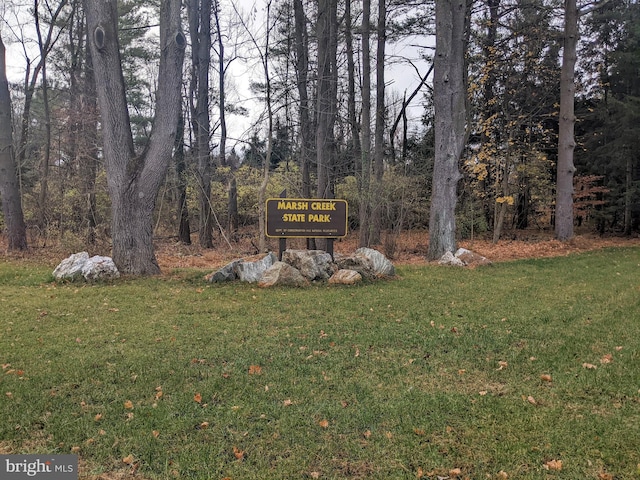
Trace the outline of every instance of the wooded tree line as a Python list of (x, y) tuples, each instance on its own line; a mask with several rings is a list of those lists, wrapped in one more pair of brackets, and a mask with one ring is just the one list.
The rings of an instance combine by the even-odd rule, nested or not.
[[(435, 0), (344, 1), (340, 0), (263, 0), (246, 11), (246, 3), (230, 0), (142, 1), (36, 0), (26, 5), (15, 0), (4, 4), (0, 38), (24, 49), (24, 79), (0, 84), (0, 195), (10, 248), (26, 248), (27, 238), (44, 245), (50, 237), (75, 239), (87, 245), (110, 237), (115, 261), (124, 272), (143, 274), (158, 272), (152, 241), (154, 235), (173, 235), (186, 244), (194, 237), (205, 248), (233, 240), (242, 227), (253, 226), (259, 251), (267, 249), (264, 226), (264, 200), (285, 189), (291, 197), (340, 197), (350, 201), (350, 228), (357, 229), (361, 245), (391, 244), (401, 229), (430, 227), (429, 257), (434, 258), (455, 247), (456, 239), (491, 232), (495, 241), (512, 229), (553, 228), (562, 241), (573, 236), (573, 226), (586, 226), (598, 231), (630, 234), (640, 229), (640, 28), (637, 0), (614, 0), (579, 5), (573, 0)], [(416, 78), (415, 89), (398, 91), (388, 84), (389, 70), (400, 68)], [(239, 64), (250, 71), (251, 102), (242, 101), (233, 70)], [(245, 135), (233, 129), (234, 122), (258, 106), (264, 112)], [(421, 54), (423, 62), (388, 52), (401, 46)]]

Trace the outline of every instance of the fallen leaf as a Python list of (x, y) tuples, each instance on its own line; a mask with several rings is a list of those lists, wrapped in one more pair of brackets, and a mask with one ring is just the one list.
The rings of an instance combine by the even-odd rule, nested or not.
[(78, 446), (72, 446), (71, 448), (71, 452), (74, 453), (79, 453), (81, 450), (82, 449)]
[(372, 434), (370, 430), (365, 430), (367, 431), (363, 432), (363, 435), (365, 439), (369, 439), (370, 438)]
[(481, 396), (486, 396), (488, 392), (483, 390), (484, 391), (480, 391), (479, 394)]
[(541, 381), (550, 382), (552, 381), (552, 379), (551, 375), (547, 374), (544, 374), (540, 376)]
[(508, 367), (508, 362), (504, 361), (500, 361), (498, 362), (499, 368), (498, 366), (497, 370), (502, 370)]
[(262, 372), (262, 367), (258, 365), (251, 365), (249, 368), (249, 372), (248, 370), (249, 375), (260, 375)]
[(233, 446), (233, 451), (234, 455), (237, 460), (243, 460), (245, 456), (245, 452), (242, 450), (241, 450), (235, 446)]
[(600, 363), (603, 364), (608, 364), (613, 362), (613, 358), (612, 354), (606, 354), (600, 359)]
[(527, 397), (527, 401), (531, 404), (533, 405), (537, 405), (538, 404), (534, 397), (530, 395), (530, 396)]
[(207, 429), (209, 426), (209, 422), (205, 421), (201, 423), (200, 426), (201, 429)]
[(603, 472), (598, 475), (598, 479), (601, 480), (614, 480), (614, 476), (612, 474), (606, 473)]
[(582, 364), (582, 367), (586, 369), (597, 369), (597, 366), (589, 363), (587, 363), (586, 362)]
[(102, 420), (103, 416), (103, 414), (99, 413), (94, 416), (94, 421), (98, 422), (98, 421)]
[(157, 430), (153, 430), (152, 433), (152, 434), (154, 438), (158, 438), (160, 434), (161, 433)]
[(416, 474), (416, 478), (420, 479), (424, 477), (424, 472), (422, 468), (420, 467), (418, 467)]
[(283, 403), (283, 404), (285, 407), (293, 405), (293, 401), (290, 399), (285, 399)]
[(623, 348), (623, 346), (616, 346), (615, 349), (617, 351), (621, 351)]
[(133, 402), (130, 400), (128, 400), (124, 402), (124, 408), (130, 410), (134, 408)]
[(321, 427), (326, 429), (327, 427), (328, 429), (329, 424), (328, 420), (324, 419), (320, 421), (319, 420), (318, 425)]
[(6, 397), (10, 398), (14, 397), (13, 396), (12, 392), (7, 392), (5, 393)]
[(461, 469), (459, 468), (456, 468), (449, 470), (449, 476), (454, 477), (460, 476), (462, 473)]
[(194, 396), (194, 401), (198, 403), (201, 403), (202, 401), (202, 395), (200, 393), (196, 393)]
[(134, 459), (133, 455), (130, 454), (122, 459), (122, 462), (128, 465), (129, 465), (133, 464), (134, 460)]
[(385, 431), (385, 437), (390, 440), (393, 438), (393, 434), (391, 432), (387, 431), (386, 433)]
[(320, 477), (320, 472), (314, 471), (312, 472), (310, 472), (309, 476), (313, 479), (319, 479)]
[(419, 436), (424, 436), (426, 434), (425, 430), (417, 428), (414, 428), (414, 434), (415, 434)]
[(563, 463), (562, 460), (554, 460), (556, 459), (546, 462), (543, 466), (544, 468), (548, 470), (561, 471), (563, 467)]
[(507, 480), (508, 478), (508, 474), (502, 470), (497, 474), (497, 478), (501, 480)]

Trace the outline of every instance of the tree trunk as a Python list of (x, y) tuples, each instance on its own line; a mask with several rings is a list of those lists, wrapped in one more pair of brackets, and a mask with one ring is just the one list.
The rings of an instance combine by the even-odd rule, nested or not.
[(362, 171), (360, 187), (360, 203), (359, 220), (360, 224), (359, 245), (367, 248), (370, 244), (370, 222), (371, 200), (370, 183), (371, 185), (371, 161), (370, 157), (371, 149), (371, 85), (370, 78), (371, 74), (370, 55), (370, 0), (363, 0), (362, 39), (362, 152)]
[(576, 52), (578, 39), (578, 21), (579, 15), (576, 0), (565, 0), (565, 19), (563, 57), (561, 71), (561, 82), (559, 127), (556, 195), (555, 228), (556, 237), (563, 242), (573, 237), (573, 195), (574, 189), (573, 180), (575, 169), (573, 158), (575, 143), (574, 133), (575, 119), (574, 107), (575, 91), (574, 75), (577, 56)]
[(189, 215), (187, 201), (187, 188), (188, 184), (186, 172), (186, 166), (184, 150), (184, 131), (185, 127), (184, 116), (181, 111), (179, 116), (178, 123), (174, 155), (178, 194), (177, 197), (178, 223), (178, 238), (181, 243), (190, 246), (191, 242)]
[(92, 59), (95, 73), (98, 101), (101, 113), (105, 165), (108, 188), (112, 203), (112, 225), (113, 259), (120, 271), (125, 274), (146, 275), (156, 274), (160, 272), (155, 256), (153, 241), (153, 213), (159, 189), (164, 181), (174, 146), (181, 100), (182, 70), (186, 40), (180, 26), (180, 0), (163, 0), (160, 9), (160, 42), (161, 52), (158, 75), (162, 81), (158, 82), (155, 115), (149, 141), (145, 150), (137, 156), (135, 151), (125, 93), (125, 86), (119, 49), (117, 0), (85, 0), (85, 7)]
[(379, 244), (381, 239), (382, 219), (382, 182), (384, 170), (384, 138), (385, 116), (385, 63), (386, 27), (386, 0), (378, 0), (377, 42), (376, 61), (376, 102), (374, 144), (374, 165), (375, 181), (374, 196), (375, 200), (372, 205), (371, 220), (372, 226), (371, 231), (370, 244)]
[(295, 67), (297, 78), (297, 86), (299, 98), (300, 134), (300, 157), (302, 177), (302, 193), (304, 198), (310, 198), (312, 189), (311, 185), (310, 168), (312, 160), (312, 135), (311, 122), (309, 112), (309, 99), (307, 87), (308, 79), (308, 48), (307, 33), (305, 21), (305, 15), (302, 0), (294, 0), (294, 14), (295, 20), (294, 25), (295, 35), (296, 61)]
[(8, 250), (23, 250), (27, 248), (26, 228), (24, 221), (14, 154), (11, 115), (11, 101), (6, 74), (5, 47), (0, 35), (0, 194), (8, 242)]
[(429, 226), (429, 243), (428, 258), (435, 261), (448, 251), (453, 253), (456, 249), (456, 229), (455, 212), (457, 197), (457, 185), (462, 176), (459, 171), (459, 163), (465, 140), (466, 106), (465, 63), (465, 28), (467, 11), (465, 2), (460, 0), (437, 0), (436, 5), (436, 49), (434, 63), (435, 154)]
[(360, 126), (357, 118), (355, 85), (356, 83), (356, 75), (354, 55), (353, 38), (352, 31), (353, 27), (351, 11), (351, 1), (345, 2), (345, 37), (347, 64), (347, 98), (348, 120), (351, 130), (352, 154), (357, 163), (353, 168), (357, 174), (361, 174), (361, 165), (359, 160), (361, 156)]
[(189, 5), (189, 13), (190, 33), (192, 45), (192, 74), (190, 92), (192, 107), (193, 130), (196, 141), (195, 151), (197, 159), (197, 166), (199, 189), (198, 193), (200, 217), (199, 226), (199, 245), (204, 248), (211, 248), (213, 244), (213, 218), (211, 206), (211, 195), (212, 165), (209, 140), (210, 134), (209, 93), (209, 69), (211, 57), (211, 0), (190, 0)]

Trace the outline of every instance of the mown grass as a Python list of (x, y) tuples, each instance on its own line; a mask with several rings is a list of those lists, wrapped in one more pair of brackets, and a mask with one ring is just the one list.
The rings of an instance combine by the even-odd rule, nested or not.
[(398, 279), (355, 287), (316, 286), (306, 289), (259, 289), (245, 284), (213, 285), (202, 282), (200, 272), (182, 270), (164, 278), (122, 280), (111, 284), (53, 284), (49, 268), (10, 262), (0, 263), (0, 441), (14, 452), (78, 453), (94, 473), (117, 471), (151, 478), (236, 479), (342, 478), (393, 479), (446, 476), (473, 478), (640, 479), (640, 249), (627, 247), (561, 258), (512, 262), (471, 270), (436, 267), (400, 267)]

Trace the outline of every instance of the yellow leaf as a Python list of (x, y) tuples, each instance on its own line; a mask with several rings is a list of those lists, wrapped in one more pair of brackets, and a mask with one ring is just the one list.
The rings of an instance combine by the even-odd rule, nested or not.
[(124, 408), (130, 410), (134, 408), (133, 402), (130, 400), (128, 400), (124, 402)]
[(320, 421), (319, 420), (318, 425), (323, 428), (328, 428), (329, 424), (328, 420), (324, 419)]
[(194, 396), (194, 401), (198, 403), (201, 403), (202, 401), (202, 395), (200, 393), (196, 393)]

